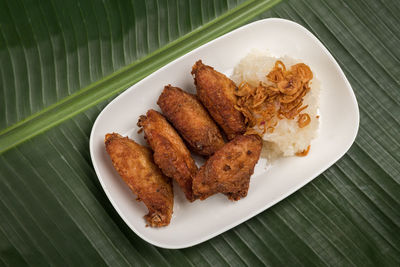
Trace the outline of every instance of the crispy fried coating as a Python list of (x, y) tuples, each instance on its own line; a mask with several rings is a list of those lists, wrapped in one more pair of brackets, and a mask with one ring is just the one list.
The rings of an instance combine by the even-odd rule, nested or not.
[(105, 135), (105, 146), (115, 168), (125, 182), (137, 196), (139, 200), (143, 201), (149, 211), (144, 217), (150, 226), (155, 227), (167, 226), (170, 222), (173, 211), (173, 204), (174, 196), (171, 181), (168, 177), (164, 176), (158, 167), (154, 164), (151, 151), (147, 148), (138, 144), (127, 137), (123, 137), (116, 133)]
[(200, 100), (207, 109), (213, 118), (224, 131), (228, 139), (231, 140), (237, 135), (243, 134), (246, 129), (244, 118), (240, 111), (236, 110), (235, 107), (237, 97), (234, 93), (237, 88), (233, 81), (220, 72), (216, 71), (211, 67), (203, 64), (201, 60), (199, 60), (194, 65), (191, 72), (194, 77), (195, 83), (197, 90), (197, 94)]
[(161, 169), (165, 175), (176, 180), (184, 192), (187, 199), (190, 201), (194, 200), (192, 192), (192, 180), (197, 171), (197, 167), (186, 146), (181, 138), (175, 130), (159, 112), (151, 109), (147, 112), (146, 116), (141, 116), (137, 125), (144, 128), (145, 138), (154, 152), (154, 161)]
[(212, 156), (207, 161), (199, 170), (193, 181), (193, 192), (196, 198), (203, 200), (216, 193), (223, 193), (227, 195), (230, 200), (238, 200), (246, 196), (249, 188), (250, 176), (254, 173), (254, 168), (260, 156), (262, 145), (262, 141), (260, 137), (256, 135), (242, 135), (236, 137), (219, 150)]
[(190, 148), (195, 152), (201, 155), (208, 156), (213, 154), (225, 144), (225, 143), (219, 129), (195, 95), (190, 94), (177, 87), (166, 85), (157, 102), (166, 118), (170, 121), (177, 130), (186, 141)]

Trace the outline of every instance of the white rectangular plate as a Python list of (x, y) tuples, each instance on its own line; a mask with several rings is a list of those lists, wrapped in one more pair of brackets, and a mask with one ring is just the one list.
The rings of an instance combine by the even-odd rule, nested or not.
[[(318, 39), (303, 27), (291, 21), (273, 18), (258, 21), (242, 27), (204, 45), (170, 63), (128, 89), (109, 104), (100, 114), (94, 124), (90, 139), (90, 149), (93, 165), (105, 192), (116, 210), (131, 229), (139, 236), (151, 244), (166, 248), (182, 248), (198, 244), (234, 227), (270, 207), (305, 185), (344, 155), (354, 141), (358, 130), (359, 120), (359, 112), (355, 96), (349, 83), (336, 61)], [(190, 203), (186, 200), (178, 187), (174, 186), (175, 200), (173, 217), (170, 226), (157, 229), (146, 226), (143, 216), (148, 212), (144, 204), (136, 201), (136, 197), (125, 184), (114, 169), (104, 147), (104, 137), (106, 133), (116, 132), (127, 136), (144, 145), (143, 135), (138, 135), (136, 123), (139, 115), (144, 114), (151, 108), (159, 110), (156, 102), (165, 85), (172, 84), (190, 92), (196, 92), (190, 72), (192, 65), (199, 59), (221, 72), (230, 73), (236, 64), (253, 48), (268, 49), (272, 56), (289, 56), (301, 60), (310, 66), (316, 77), (321, 83), (320, 108), (321, 123), (318, 137), (313, 141), (311, 151), (307, 157), (293, 157), (280, 159), (267, 169), (265, 160), (260, 160), (251, 179), (250, 188), (247, 197), (237, 202), (231, 202), (223, 195), (215, 195), (204, 201), (197, 201)]]

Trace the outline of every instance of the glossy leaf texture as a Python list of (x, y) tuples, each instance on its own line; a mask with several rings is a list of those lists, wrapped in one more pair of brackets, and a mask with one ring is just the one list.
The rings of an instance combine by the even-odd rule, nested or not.
[[(11, 52), (13, 49), (6, 46), (3, 48), (4, 63), (10, 63), (7, 69), (12, 71), (3, 77), (12, 77), (14, 69), (21, 70), (23, 75), (27, 74), (27, 84), (20, 88), (17, 85), (21, 84), (19, 77), (14, 77), (16, 90), (11, 91), (8, 88), (14, 89), (5, 85), (3, 88), (4, 99), (8, 99), (9, 101), (4, 101), (4, 122), (7, 125), (11, 113), (8, 109), (15, 110), (17, 115), (23, 119), (0, 131), (0, 153), (5, 151), (61, 123), (79, 113), (98, 103), (99, 103), (122, 91), (172, 60), (194, 48), (248, 21), (248, 19), (263, 12), (281, 0), (249, 0), (161, 47), (161, 39), (166, 39), (166, 42), (171, 38), (165, 32), (173, 32), (172, 28), (184, 28), (179, 18), (180, 14), (173, 12), (169, 9), (177, 9), (177, 12), (183, 8), (180, 6), (182, 2), (176, 8), (175, 5), (159, 8), (160, 4), (156, 1), (148, 8), (150, 2), (145, 2), (145, 4), (125, 2), (124, 10), (130, 9), (133, 13), (129, 15), (134, 17), (137, 11), (144, 15), (147, 24), (142, 24), (143, 15), (140, 15), (133, 26), (120, 20), (119, 4), (107, 6), (110, 10), (107, 11), (112, 13), (110, 10), (117, 9), (113, 21), (108, 15), (106, 18), (109, 28), (110, 45), (104, 53), (109, 56), (95, 55), (96, 58), (100, 58), (101, 68), (106, 60), (106, 66), (113, 66), (118, 62), (121, 66), (129, 56), (120, 56), (116, 59), (114, 57), (115, 54), (123, 54), (125, 40), (123, 42), (118, 38), (118, 31), (127, 26), (134, 30), (136, 36), (134, 43), (137, 54), (140, 54), (142, 43), (147, 47), (148, 54), (73, 93), (68, 79), (63, 91), (65, 96), (37, 112), (32, 111), (32, 106), (40, 104), (40, 99), (33, 99), (42, 92), (42, 102), (45, 103), (44, 99), (47, 99), (45, 95), (45, 88), (50, 87), (46, 90), (58, 97), (61, 94), (57, 84), (59, 78), (67, 74), (68, 77), (75, 77), (80, 83), (81, 77), (86, 77), (91, 69), (96, 69), (91, 62), (91, 59), (96, 52), (96, 47), (91, 47), (92, 40), (86, 37), (87, 53), (81, 55), (78, 52), (82, 50), (81, 46), (76, 47), (77, 52), (73, 57), (77, 62), (68, 62), (69, 53), (65, 50), (65, 56), (60, 55), (60, 59), (54, 58), (45, 63), (55, 63), (52, 65), (57, 66), (60, 60), (62, 64), (64, 59), (68, 67), (71, 65), (75, 68), (64, 73), (65, 70), (55, 71), (54, 76), (47, 75), (42, 80), (54, 77), (54, 87), (42, 86), (42, 84), (29, 85), (32, 75), (25, 73), (27, 62), (32, 61), (26, 56), (26, 44), (30, 44), (29, 40), (23, 43), (15, 55)], [(222, 6), (213, 2), (187, 2), (186, 6), (183, 6), (184, 17), (191, 13), (193, 9), (201, 15), (201, 23), (205, 14), (217, 15)], [(11, 43), (15, 38), (20, 36), (19, 32), (27, 32), (21, 36), (29, 36), (29, 31), (25, 30), (30, 26), (38, 24), (36, 21), (27, 24), (22, 20), (14, 26), (15, 30), (13, 33), (12, 16), (8, 17), (4, 24), (4, 35), (6, 37), (4, 44)], [(84, 32), (82, 28), (60, 27), (60, 32), (55, 33), (54, 36), (57, 36), (65, 32), (73, 31), (75, 37), (75, 32)], [(70, 4), (74, 10), (82, 11), (80, 2), (71, 2)], [(86, 69), (81, 67), (81, 62), (88, 62), (86, 76), (81, 73)], [(194, 18), (190, 17), (185, 21), (191, 28)], [(99, 33), (107, 35), (106, 27), (100, 27)], [(100, 35), (99, 46), (101, 50), (106, 45), (102, 44), (102, 35)], [(168, 15), (167, 19), (159, 19), (160, 15)], [(41, 59), (31, 60), (37, 64), (41, 63)], [(97, 5), (104, 6), (106, 2), (96, 2)], [(63, 21), (62, 19), (53, 22), (61, 25)], [(31, 39), (38, 35), (32, 30)], [(9, 11), (9, 5), (4, 5), (4, 10)], [(82, 22), (86, 25), (86, 19), (90, 19), (90, 17), (85, 17)], [(158, 42), (159, 49), (152, 51)], [(85, 43), (85, 39), (74, 39)], [(33, 112), (31, 116), (25, 115), (26, 113)], [(52, 42), (53, 34), (47, 44)], [(121, 38), (125, 36), (123, 31), (121, 32)], [(175, 19), (170, 19), (170, 12)], [(59, 7), (63, 10), (66, 8), (62, 5)], [(87, 33), (93, 29), (85, 29)], [(11, 62), (7, 62), (7, 54)], [(34, 11), (40, 4), (33, 7)], [(229, 6), (228, 2), (225, 3), (227, 8)], [(25, 9), (24, 2), (21, 4)], [(51, 50), (48, 53), (51, 54), (53, 51)]]
[[(91, 107), (40, 135), (32, 138), (0, 155), (0, 265), (156, 265), (211, 266), (228, 264), (233, 265), (293, 265), (318, 266), (322, 265), (395, 266), (400, 264), (400, 92), (400, 50), (400, 31), (397, 26), (400, 3), (393, 0), (367, 1), (289, 0), (279, 4), (255, 18), (248, 12), (241, 22), (271, 17), (281, 17), (298, 22), (315, 34), (331, 52), (345, 72), (357, 96), (361, 117), (359, 134), (350, 151), (337, 163), (302, 189), (256, 217), (209, 241), (184, 250), (168, 250), (155, 247), (138, 238), (124, 223), (110, 204), (99, 183), (91, 163), (88, 145), (90, 130), (97, 115), (111, 98)], [(163, 47), (233, 9), (243, 4), (233, 1), (15, 1), (0, 2), (0, 129), (4, 129), (60, 101), (99, 80)], [(221, 35), (224, 31), (223, 25), (229, 25), (229, 15), (217, 30)], [(193, 41), (192, 49), (201, 44)]]
[(129, 64), (138, 60), (217, 17), (244, 1), (178, 1), (174, 0), (164, 1), (143, 1), (137, 0), (109, 1), (62, 1), (58, 0), (36, 1), (18, 1), (0, 1), (0, 13), (1, 33), (0, 37), (1, 81), (2, 99), (0, 123), (0, 129), (7, 127), (53, 104)]

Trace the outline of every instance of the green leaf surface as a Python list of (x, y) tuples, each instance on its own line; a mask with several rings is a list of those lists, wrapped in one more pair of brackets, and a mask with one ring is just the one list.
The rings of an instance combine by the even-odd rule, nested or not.
[[(368, 1), (322, 0), (284, 1), (265, 12), (275, 1), (97, 1), (44, 1), (0, 0), (0, 149), (8, 150), (0, 155), (0, 265), (41, 265), (72, 266), (104, 265), (121, 266), (134, 265), (209, 266), (224, 265), (319, 266), (323, 265), (400, 266), (400, 53), (399, 2), (394, 0)], [(118, 215), (103, 192), (92, 166), (88, 145), (90, 130), (99, 112), (117, 93), (178, 56), (246, 22), (269, 17), (280, 17), (296, 21), (314, 33), (332, 53), (344, 71), (354, 90), (359, 104), (361, 118), (359, 133), (353, 146), (343, 158), (305, 187), (261, 214), (227, 232), (197, 246), (180, 250), (168, 250), (155, 247), (142, 240), (129, 229)]]
[[(246, 2), (239, 6), (222, 15), (210, 22), (173, 41), (159, 49), (123, 68), (97, 81), (40, 111), (13, 125), (0, 132), (0, 153), (1, 153), (33, 137), (38, 134), (47, 130), (98, 103), (105, 100), (127, 88), (179, 56), (183, 55), (198, 46), (248, 21), (249, 16), (255, 16), (281, 0), (260, 1), (255, 0)], [(158, 37), (154, 39), (160, 38), (158, 28), (152, 33), (158, 33)], [(31, 105), (26, 102), (24, 106), (28, 109)], [(114, 66), (114, 58), (111, 58), (110, 63)], [(90, 54), (83, 57), (90, 59)], [(29, 100), (32, 93), (27, 90), (29, 93)], [(150, 43), (154, 43), (154, 41), (146, 40)], [(121, 55), (121, 50), (116, 51)], [(114, 32), (112, 31), (111, 38)]]

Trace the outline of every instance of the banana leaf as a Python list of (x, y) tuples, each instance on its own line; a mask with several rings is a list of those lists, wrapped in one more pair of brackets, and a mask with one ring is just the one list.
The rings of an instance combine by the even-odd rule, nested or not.
[[(94, 0), (71, 1), (49, 0), (0, 0), (0, 265), (72, 266), (105, 265), (119, 266), (136, 265), (159, 265), (208, 266), (225, 265), (318, 266), (323, 265), (400, 266), (400, 31), (399, 26), (400, 2), (393, 0), (346, 0), (226, 1)], [(252, 219), (202, 244), (182, 250), (167, 250), (150, 245), (134, 234), (120, 218), (103, 192), (92, 166), (88, 145), (90, 130), (97, 115), (112, 99), (125, 89), (177, 57), (245, 23), (267, 17), (279, 17), (292, 20), (306, 27), (320, 39), (340, 64), (356, 93), (361, 117), (359, 133), (353, 146), (341, 160), (299, 191)]]

